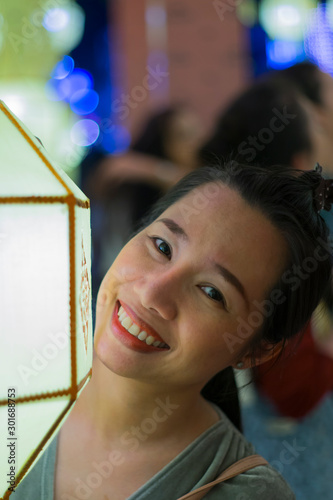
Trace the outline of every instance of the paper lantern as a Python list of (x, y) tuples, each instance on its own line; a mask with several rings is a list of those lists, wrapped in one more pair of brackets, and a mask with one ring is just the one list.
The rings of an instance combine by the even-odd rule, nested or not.
[(41, 144), (8, 109), (0, 100), (0, 472), (0, 497), (7, 498), (45, 449), (63, 421), (67, 417), (81, 390), (90, 378), (92, 361), (92, 342), (90, 257), (90, 216), (89, 201), (65, 173), (52, 164)]

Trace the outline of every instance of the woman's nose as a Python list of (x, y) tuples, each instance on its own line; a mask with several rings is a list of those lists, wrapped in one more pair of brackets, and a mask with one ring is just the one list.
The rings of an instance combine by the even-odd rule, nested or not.
[(181, 287), (179, 279), (174, 272), (167, 270), (167, 271), (156, 273), (149, 273), (144, 276), (134, 284), (134, 291), (137, 295), (143, 307), (158, 315), (166, 320), (171, 320), (175, 318), (177, 314), (177, 310), (178, 302), (177, 298), (181, 291)]

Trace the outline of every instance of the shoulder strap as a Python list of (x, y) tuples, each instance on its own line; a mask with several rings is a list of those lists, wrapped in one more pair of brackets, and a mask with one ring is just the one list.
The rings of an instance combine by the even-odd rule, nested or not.
[(219, 475), (217, 479), (179, 498), (178, 500), (186, 500), (191, 498), (191, 500), (199, 500), (204, 497), (213, 486), (224, 481), (234, 477), (255, 467), (262, 465), (268, 465), (268, 462), (264, 458), (259, 455), (251, 455), (240, 460), (236, 462), (229, 467)]

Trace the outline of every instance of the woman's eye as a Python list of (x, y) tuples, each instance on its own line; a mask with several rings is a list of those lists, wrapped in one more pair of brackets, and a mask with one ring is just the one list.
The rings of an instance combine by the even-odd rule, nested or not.
[(171, 249), (169, 245), (163, 240), (159, 238), (153, 238), (154, 240), (155, 245), (159, 252), (163, 254), (167, 257), (170, 258), (171, 256)]
[(221, 302), (225, 307), (226, 305), (225, 300), (223, 295), (215, 288), (211, 286), (205, 285), (207, 286), (202, 286), (201, 288), (208, 297), (213, 300), (217, 302)]

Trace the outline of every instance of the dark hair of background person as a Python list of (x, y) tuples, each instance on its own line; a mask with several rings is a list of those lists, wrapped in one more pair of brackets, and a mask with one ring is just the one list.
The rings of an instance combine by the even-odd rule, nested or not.
[(167, 145), (167, 141), (172, 125), (172, 120), (183, 108), (179, 106), (174, 106), (161, 111), (151, 116), (146, 122), (139, 136), (132, 144), (130, 148), (131, 151), (139, 153), (153, 156), (162, 160), (172, 160), (169, 156)]
[[(143, 222), (141, 229), (145, 228), (155, 220), (170, 206), (198, 187), (213, 182), (220, 182), (238, 192), (249, 205), (261, 211), (283, 235), (287, 243), (289, 251), (289, 260), (284, 274), (267, 295), (267, 299), (273, 290), (279, 290), (281, 295), (285, 300), (273, 308), (273, 312), (264, 319), (250, 346), (246, 343), (246, 353), (250, 349), (253, 357), (260, 354), (260, 340), (266, 341), (269, 345), (282, 344), (304, 330), (312, 314), (330, 283), (332, 264), (330, 251), (322, 249), (325, 257), (318, 264), (316, 271), (309, 274), (308, 279), (298, 280), (296, 288), (291, 269), (295, 266), (301, 266), (305, 258), (314, 256), (318, 245), (318, 237), (328, 246), (328, 230), (324, 221), (314, 208), (314, 191), (320, 183), (321, 177), (317, 171), (303, 172), (297, 171), (291, 167), (273, 166), (265, 167), (251, 166), (234, 161), (229, 161), (220, 166), (202, 167), (190, 173), (160, 199)], [(232, 367), (229, 367), (216, 375), (202, 390), (203, 396), (218, 405), (235, 425), (241, 430), (241, 420), (238, 396)]]
[(210, 163), (220, 159), (226, 158), (231, 154), (238, 157), (243, 163), (266, 165), (272, 164), (291, 165), (293, 156), (299, 153), (312, 153), (312, 144), (308, 116), (301, 102), (302, 97), (294, 87), (283, 81), (258, 81), (233, 101), (227, 109), (222, 112), (217, 121), (213, 134), (198, 152), (201, 162)]
[(292, 66), (283, 70), (273, 71), (268, 74), (268, 78), (283, 78), (294, 83), (303, 94), (316, 105), (323, 106), (324, 104), (322, 96), (322, 85), (320, 76), (320, 69), (313, 63), (309, 61), (305, 61)]

